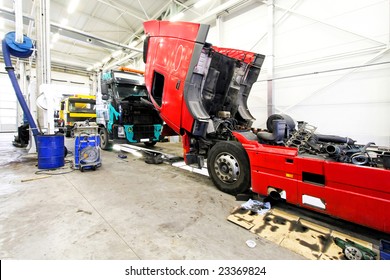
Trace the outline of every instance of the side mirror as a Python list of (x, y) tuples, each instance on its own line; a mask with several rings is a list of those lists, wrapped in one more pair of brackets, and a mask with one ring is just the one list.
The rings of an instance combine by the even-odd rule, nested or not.
[(107, 95), (108, 95), (108, 85), (106, 83), (102, 83), (101, 86), (101, 92), (102, 96)]

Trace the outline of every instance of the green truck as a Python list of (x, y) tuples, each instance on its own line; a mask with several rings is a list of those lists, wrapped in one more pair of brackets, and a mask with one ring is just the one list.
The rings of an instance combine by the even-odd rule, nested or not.
[(148, 94), (145, 85), (143, 73), (140, 71), (121, 67), (120, 70), (112, 70), (102, 73), (101, 80), (101, 93), (98, 94), (96, 111), (97, 115), (97, 122), (99, 127), (100, 145), (102, 149), (109, 149), (112, 144), (135, 143), (143, 143), (148, 147), (154, 146), (158, 142), (164, 139), (162, 135), (163, 121), (148, 99)]

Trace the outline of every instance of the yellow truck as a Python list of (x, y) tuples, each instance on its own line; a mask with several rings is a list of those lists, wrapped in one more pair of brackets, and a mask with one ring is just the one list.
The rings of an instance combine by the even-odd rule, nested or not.
[(75, 122), (88, 120), (92, 122), (96, 122), (96, 96), (75, 94), (77, 95), (68, 97), (62, 100), (60, 104), (59, 119), (58, 127), (60, 132), (64, 133), (67, 137), (71, 137), (73, 128)]

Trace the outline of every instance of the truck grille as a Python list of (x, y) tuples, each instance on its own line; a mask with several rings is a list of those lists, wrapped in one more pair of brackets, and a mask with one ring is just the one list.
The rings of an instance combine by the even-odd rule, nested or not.
[(137, 140), (141, 139), (142, 138), (154, 138), (154, 126), (152, 125), (134, 125), (133, 128), (134, 135)]

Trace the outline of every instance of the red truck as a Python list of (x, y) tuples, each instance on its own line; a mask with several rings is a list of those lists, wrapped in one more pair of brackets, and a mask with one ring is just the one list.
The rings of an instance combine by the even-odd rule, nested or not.
[(182, 135), (184, 157), (187, 164), (195, 164), (199, 167), (203, 166), (206, 158), (209, 176), (219, 190), (232, 194), (242, 193), (251, 188), (253, 192), (276, 199), (283, 199), (290, 203), (385, 232), (390, 234), (390, 149), (376, 146), (372, 142), (365, 145), (357, 145), (353, 139), (338, 136), (317, 134), (314, 127), (304, 122), (297, 122), (287, 115), (279, 114), (271, 115), (267, 121), (267, 129), (254, 133), (251, 129), (254, 119), (248, 110), (247, 101), (253, 84), (258, 78), (265, 56), (247, 51), (216, 47), (206, 42), (209, 25), (184, 22), (157, 21), (153, 20), (144, 23), (146, 38), (144, 43), (145, 81), (151, 101), (167, 125), (178, 134)]

